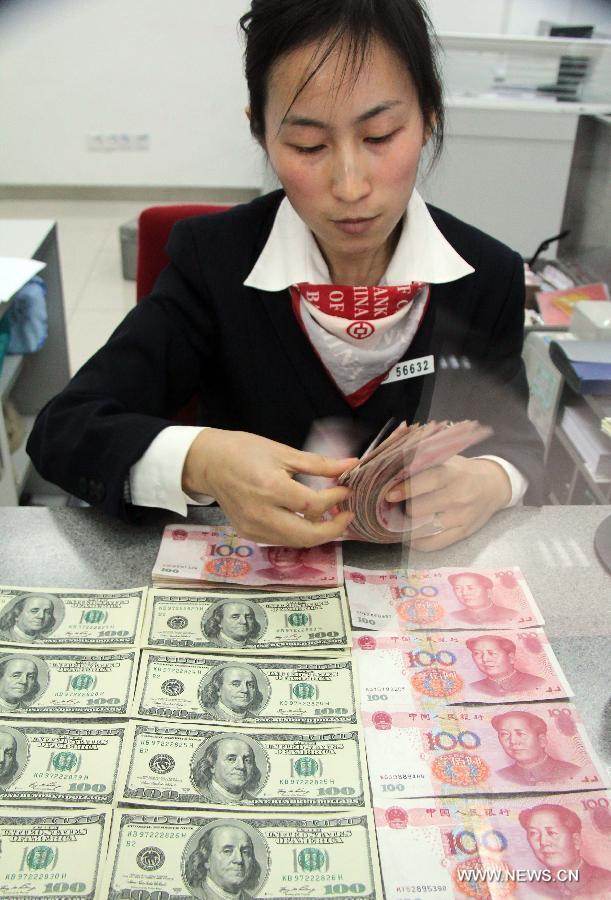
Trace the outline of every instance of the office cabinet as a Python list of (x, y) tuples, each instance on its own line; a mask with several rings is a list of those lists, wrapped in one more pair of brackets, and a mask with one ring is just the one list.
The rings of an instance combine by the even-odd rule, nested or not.
[[(2, 469), (0, 477), (0, 506), (18, 505), (23, 493), (61, 497), (62, 491), (42, 479), (33, 469), (25, 451), (26, 440), (36, 415), (45, 403), (63, 388), (69, 379), (69, 370), (56, 224), (50, 220), (14, 220), (0, 219), (0, 256), (7, 256), (37, 259), (46, 264), (40, 274), (47, 284), (48, 338), (41, 350), (31, 354), (6, 356), (0, 377), (0, 458)], [(9, 397), (25, 420), (26, 438), (14, 452), (10, 452), (2, 405)], [(7, 312), (10, 302), (0, 308), (0, 316)]]

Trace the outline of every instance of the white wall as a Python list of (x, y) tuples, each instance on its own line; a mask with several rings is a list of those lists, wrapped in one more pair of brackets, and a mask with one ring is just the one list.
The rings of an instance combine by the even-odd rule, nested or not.
[[(237, 35), (237, 21), (245, 6), (244, 0), (173, 0), (21, 0), (9, 7), (0, 24), (0, 134), (0, 181), (10, 184), (33, 184), (258, 186), (260, 179), (260, 157), (252, 143), (244, 111), (247, 97), (242, 71), (242, 47)], [(149, 152), (87, 152), (86, 136), (93, 133), (150, 133), (151, 141)]]
[[(257, 187), (261, 182), (261, 156), (251, 139), (243, 111), (246, 98), (236, 20), (247, 7), (248, 0), (15, 0), (0, 7), (0, 185), (122, 185), (230, 187)], [(606, 0), (429, 0), (432, 19), (439, 30), (455, 31), (535, 33), (540, 17), (578, 23), (591, 22), (611, 33), (611, 4)], [(91, 152), (86, 149), (86, 135), (98, 133), (149, 133), (152, 141), (148, 152)]]

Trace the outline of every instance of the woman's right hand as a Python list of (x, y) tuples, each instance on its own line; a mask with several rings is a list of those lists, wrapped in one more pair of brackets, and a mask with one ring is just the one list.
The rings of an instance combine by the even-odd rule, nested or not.
[(293, 476), (300, 473), (334, 479), (355, 463), (356, 459), (332, 459), (312, 453), (304, 452), (251, 433), (206, 428), (195, 439), (188, 452), (183, 469), (182, 488), (188, 495), (207, 494), (215, 498), (241, 537), (259, 542), (297, 547), (310, 547), (337, 539), (344, 533), (352, 518), (352, 513), (344, 512), (322, 521), (321, 517), (350, 495), (350, 489), (336, 486), (317, 491), (294, 480)]

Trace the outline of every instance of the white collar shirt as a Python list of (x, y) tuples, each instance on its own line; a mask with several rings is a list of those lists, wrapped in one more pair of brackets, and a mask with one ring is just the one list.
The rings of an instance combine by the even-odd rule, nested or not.
[[(437, 227), (421, 196), (414, 190), (403, 218), (403, 227), (397, 245), (380, 285), (398, 285), (419, 282), (430, 284), (451, 282), (475, 271), (449, 243)], [(273, 226), (264, 248), (244, 284), (265, 291), (281, 291), (294, 284), (305, 282), (325, 284), (331, 283), (328, 267), (312, 233), (285, 196), (280, 203)]]

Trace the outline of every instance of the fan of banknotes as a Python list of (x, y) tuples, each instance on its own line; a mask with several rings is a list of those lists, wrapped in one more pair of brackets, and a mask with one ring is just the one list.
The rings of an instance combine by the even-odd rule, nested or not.
[(475, 421), (467, 420), (457, 423), (431, 421), (425, 425), (400, 423), (391, 434), (380, 441), (378, 437), (355, 466), (340, 477), (338, 484), (352, 488), (352, 495), (339, 505), (340, 510), (351, 510), (354, 514), (346, 538), (378, 543), (397, 543), (402, 541), (405, 534), (415, 532), (419, 537), (437, 532), (433, 516), (410, 518), (403, 503), (387, 503), (385, 496), (391, 488), (426, 469), (442, 464), (454, 455), (479, 442), (491, 434), (491, 429)]

